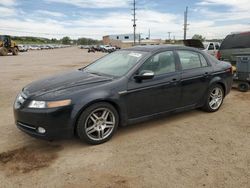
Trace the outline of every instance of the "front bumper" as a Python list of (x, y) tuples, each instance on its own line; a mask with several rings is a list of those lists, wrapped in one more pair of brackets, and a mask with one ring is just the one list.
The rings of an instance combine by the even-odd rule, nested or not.
[[(14, 112), (15, 122), (18, 128), (24, 132), (32, 136), (44, 139), (51, 140), (65, 138), (69, 138), (73, 136), (74, 134), (74, 130), (73, 121), (71, 117), (72, 106), (69, 106), (61, 108), (45, 109), (39, 109), (19, 108), (15, 108), (14, 106)], [(38, 132), (38, 127), (42, 127), (47, 131), (43, 134)]]

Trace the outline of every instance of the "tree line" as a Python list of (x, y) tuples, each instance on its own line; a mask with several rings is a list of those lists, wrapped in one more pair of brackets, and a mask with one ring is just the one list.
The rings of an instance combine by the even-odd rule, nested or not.
[(70, 45), (68, 44), (75, 45), (94, 45), (101, 44), (102, 42), (101, 40), (97, 40), (89, 38), (85, 38), (71, 39), (70, 37), (66, 36), (60, 39), (53, 38), (51, 39), (38, 37), (20, 36), (11, 36), (11, 39), (21, 44), (61, 44)]

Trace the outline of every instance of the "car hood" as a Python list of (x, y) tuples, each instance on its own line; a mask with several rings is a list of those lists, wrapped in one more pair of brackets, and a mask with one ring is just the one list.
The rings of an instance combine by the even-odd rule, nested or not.
[(82, 86), (86, 85), (86, 87), (90, 87), (90, 85), (102, 84), (100, 83), (111, 81), (112, 79), (111, 77), (103, 76), (98, 75), (85, 72), (81, 70), (75, 70), (77, 71), (73, 71), (53, 76), (40, 80), (33, 82), (25, 87), (23, 90), (26, 95), (29, 96), (33, 96), (47, 94), (47, 93), (62, 90), (73, 87)]

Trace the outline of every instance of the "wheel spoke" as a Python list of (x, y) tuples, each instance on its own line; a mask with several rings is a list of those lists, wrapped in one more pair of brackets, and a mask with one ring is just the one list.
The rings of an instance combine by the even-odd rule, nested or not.
[(96, 131), (95, 126), (95, 124), (91, 126), (86, 129), (87, 134), (90, 134)]
[(214, 94), (217, 96), (219, 94), (219, 90), (217, 88), (214, 90)]
[(211, 100), (209, 103), (210, 107), (211, 107), (216, 103), (215, 100)]
[(105, 120), (108, 118), (109, 112), (108, 110), (104, 110), (101, 117)]
[(97, 134), (98, 139), (102, 139), (104, 135), (104, 129), (100, 129), (96, 131), (98, 132), (98, 134), (98, 136)]
[(215, 98), (217, 96), (213, 93), (212, 93), (209, 95), (213, 98)]
[(113, 125), (106, 125), (105, 128), (113, 128)]
[(96, 123), (96, 121), (99, 117), (95, 114), (93, 113), (90, 117), (91, 120), (95, 123)]
[(108, 125), (114, 125), (114, 122), (110, 121), (106, 121), (105, 124)]

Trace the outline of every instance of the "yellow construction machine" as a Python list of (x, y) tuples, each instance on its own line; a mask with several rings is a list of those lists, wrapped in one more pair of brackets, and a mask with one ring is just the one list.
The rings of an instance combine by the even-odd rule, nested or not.
[(17, 43), (12, 40), (11, 40), (10, 36), (6, 35), (0, 35), (0, 56), (5, 56), (9, 54), (7, 53), (12, 53), (14, 55), (18, 55), (18, 47)]

